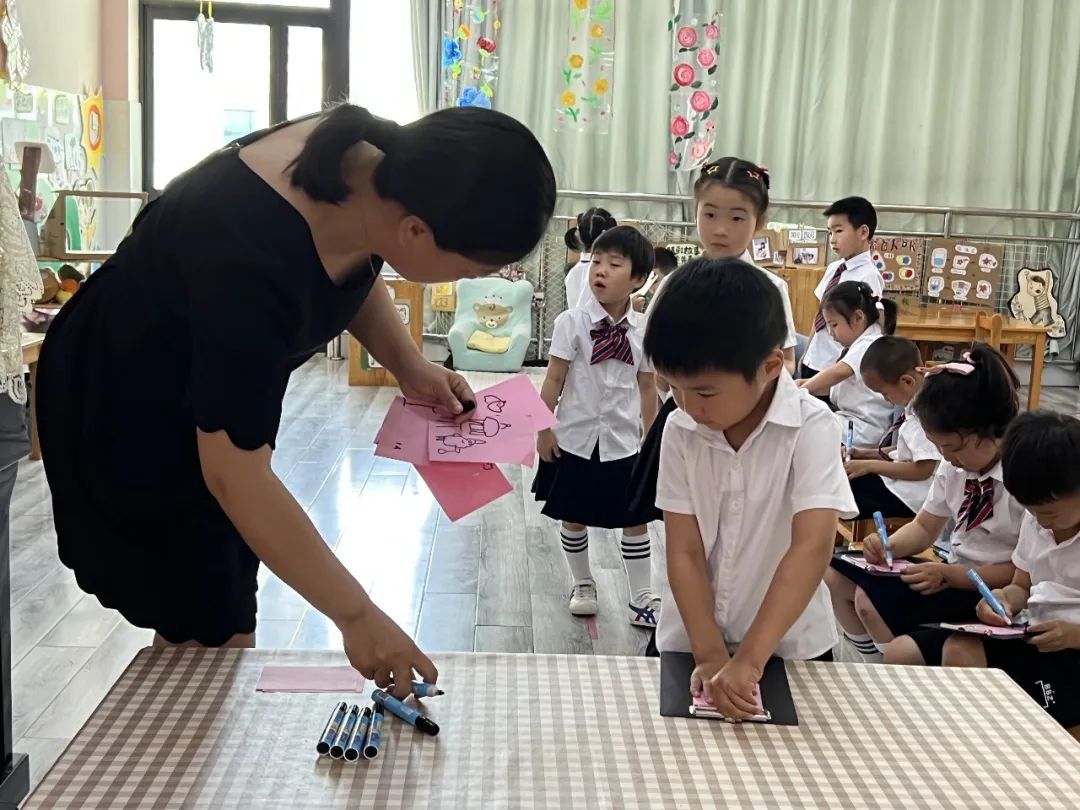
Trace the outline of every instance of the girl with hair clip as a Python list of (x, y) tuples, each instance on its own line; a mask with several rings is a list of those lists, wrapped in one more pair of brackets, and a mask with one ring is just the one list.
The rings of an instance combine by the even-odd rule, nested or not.
[[(764, 226), (769, 202), (770, 177), (767, 169), (747, 160), (729, 156), (703, 166), (693, 188), (697, 233), (706, 257), (714, 259), (737, 258), (754, 267), (750, 249), (754, 233)], [(630, 510), (635, 522), (645, 523), (663, 518), (662, 512), (656, 508), (656, 484), (659, 470), (661, 442), (667, 419), (678, 407), (670, 396), (662, 405), (644, 442), (632, 479), (629, 496)], [(793, 375), (795, 368), (794, 348), (797, 342), (787, 283), (778, 276), (762, 268), (757, 268), (781, 293), (786, 332), (781, 347), (786, 371)], [(653, 299), (660, 297), (668, 283), (677, 275), (678, 270), (662, 279)], [(656, 383), (662, 387), (664, 382), (658, 378)]]
[[(976, 344), (960, 361), (918, 370), (926, 376), (913, 407), (928, 439), (938, 448), (943, 459), (934, 476), (928, 496), (914, 521), (897, 530), (887, 542), (894, 562), (930, 549), (952, 518), (956, 524), (950, 535), (947, 563), (915, 561), (898, 577), (873, 576), (836, 558), (826, 576), (838, 620), (849, 643), (865, 657), (892, 663), (941, 664), (941, 649), (948, 633), (919, 629), (923, 623), (969, 621), (980, 598), (967, 573), (973, 567), (992, 589), (1011, 582), (1014, 567), (1011, 561), (1024, 510), (1004, 487), (1001, 459), (1002, 438), (1018, 411), (1018, 380), (1001, 354), (985, 344)], [(863, 556), (868, 564), (887, 563), (883, 540), (873, 533), (864, 540)]]
[[(270, 465), (290, 374), (346, 328), (394, 375), (406, 397), (438, 403), (458, 416), (472, 409), (475, 396), (463, 377), (426, 361), (402, 323), (379, 275), (385, 261), (404, 277), (421, 284), (486, 275), (529, 254), (545, 233), (555, 202), (555, 176), (540, 144), (523, 125), (504, 114), (476, 107), (445, 108), (402, 127), (359, 108), (345, 105), (252, 134), (223, 148), (172, 181), (138, 216), (128, 236), (53, 322), (43, 346), (38, 371), (38, 415), (61, 561), (75, 571), (80, 586), (136, 625), (155, 629), (157, 645), (255, 646), (257, 573), (261, 562), (338, 626), (349, 661), (365, 676), (405, 697), (415, 673), (434, 681), (437, 668), (370, 598), (351, 571), (339, 560)], [(477, 185), (475, 178), (489, 172), (495, 181)]]
[(843, 350), (837, 362), (808, 379), (798, 381), (799, 385), (815, 396), (828, 395), (845, 432), (850, 424), (853, 430), (853, 446), (876, 447), (892, 424), (894, 408), (883, 396), (867, 386), (861, 372), (862, 358), (872, 343), (884, 335), (891, 335), (895, 328), (897, 308), (895, 302), (876, 296), (868, 284), (856, 281), (839, 282), (822, 300), (821, 309), (830, 335), (840, 344)]
[(568, 270), (565, 277), (566, 305), (567, 310), (586, 306), (592, 295), (589, 286), (589, 270), (592, 258), (591, 253), (593, 244), (602, 233), (616, 226), (618, 221), (605, 209), (594, 207), (576, 215), (576, 226), (567, 231), (564, 240), (569, 249), (580, 253), (579, 261)]

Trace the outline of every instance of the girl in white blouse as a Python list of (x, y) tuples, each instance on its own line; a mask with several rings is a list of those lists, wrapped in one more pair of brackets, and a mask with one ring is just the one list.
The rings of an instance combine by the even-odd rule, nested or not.
[(589, 270), (592, 258), (591, 253), (595, 241), (603, 232), (617, 226), (617, 221), (606, 209), (595, 207), (578, 214), (576, 218), (576, 226), (568, 231), (565, 237), (567, 247), (580, 253), (579, 261), (568, 270), (565, 277), (566, 301), (566, 308), (584, 307), (592, 296), (589, 281)]

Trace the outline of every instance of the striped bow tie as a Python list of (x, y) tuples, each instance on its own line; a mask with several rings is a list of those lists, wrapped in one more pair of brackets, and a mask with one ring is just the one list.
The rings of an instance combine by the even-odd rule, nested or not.
[(993, 517), (994, 482), (992, 478), (988, 478), (980, 480), (970, 478), (965, 481), (964, 492), (964, 497), (957, 516), (957, 525), (962, 526), (966, 524), (966, 530), (970, 531), (989, 519)]
[(593, 349), (590, 364), (597, 364), (609, 359), (614, 359), (632, 365), (634, 361), (630, 341), (627, 335), (629, 326), (625, 323), (615, 324), (605, 320), (590, 331), (593, 342)]

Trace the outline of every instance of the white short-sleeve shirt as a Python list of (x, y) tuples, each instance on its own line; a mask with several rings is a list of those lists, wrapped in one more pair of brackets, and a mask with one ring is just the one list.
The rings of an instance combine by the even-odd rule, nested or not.
[(1051, 531), (1041, 527), (1033, 516), (1029, 513), (1024, 516), (1018, 543), (1012, 558), (1015, 565), (1030, 575), (1032, 585), (1028, 605), (1031, 624), (1037, 624), (1056, 620), (1080, 624), (1080, 538), (1080, 534), (1060, 543), (1056, 541)]
[[(758, 613), (778, 565), (791, 546), (793, 515), (812, 509), (834, 509), (846, 517), (855, 517), (857, 508), (841, 462), (839, 429), (825, 405), (797, 387), (785, 370), (779, 378), (774, 397), (762, 421), (736, 453), (722, 433), (697, 424), (681, 409), (670, 416), (663, 436), (656, 505), (665, 511), (694, 516), (702, 539), (714, 601), (714, 617), (730, 649), (738, 648)], [(785, 658), (804, 659), (818, 657), (838, 641), (828, 588), (821, 581), (807, 606), (782, 639), (774, 654)], [(665, 586), (656, 644), (661, 651), (690, 651), (689, 638), (669, 586)]]
[(860, 368), (863, 356), (873, 342), (883, 336), (880, 325), (876, 323), (866, 329), (853, 343), (839, 361), (851, 368), (853, 374), (830, 388), (830, 399), (837, 410), (836, 415), (845, 433), (849, 421), (853, 422), (855, 447), (877, 447), (880, 441), (892, 424), (894, 408), (884, 397), (870, 389), (864, 382)]
[(561, 313), (555, 322), (550, 350), (551, 355), (568, 361), (570, 365), (556, 412), (558, 423), (554, 430), (560, 449), (588, 459), (599, 442), (600, 461), (610, 461), (628, 457), (639, 451), (641, 435), (641, 411), (637, 374), (652, 370), (643, 352), (644, 316), (630, 308), (619, 322), (629, 324), (628, 333), (634, 361), (631, 365), (611, 358), (595, 365), (590, 364), (593, 342), (590, 332), (610, 316), (591, 293), (587, 305)]
[[(872, 262), (869, 250), (845, 260), (837, 260), (829, 264), (814, 292), (820, 303), (830, 279), (846, 260), (846, 268), (839, 281), (852, 281), (863, 282), (869, 285), (875, 296), (882, 297), (884, 288), (882, 276)], [(802, 361), (807, 367), (819, 372), (838, 361), (843, 348), (829, 333), (826, 328), (813, 334)]]
[(567, 273), (565, 277), (566, 301), (567, 309), (584, 306), (588, 300), (593, 298), (589, 286), (589, 271), (591, 263), (591, 253), (581, 253), (579, 260)]
[[(905, 420), (897, 432), (897, 440), (895, 448), (890, 452), (890, 458), (896, 462), (940, 461), (941, 456), (936, 446), (926, 437), (925, 432), (910, 403), (905, 409)], [(925, 501), (931, 487), (933, 476), (920, 481), (894, 479), (883, 475), (882, 479), (886, 487), (898, 498), (914, 512), (918, 512)]]
[(984, 476), (970, 473), (943, 460), (938, 466), (922, 510), (941, 518), (955, 518), (963, 502), (965, 484), (968, 479), (992, 478), (994, 483), (993, 515), (970, 531), (958, 524), (950, 535), (950, 552), (948, 562), (952, 564), (979, 565), (1009, 562), (1016, 546), (1025, 509), (1005, 489), (1000, 461)]

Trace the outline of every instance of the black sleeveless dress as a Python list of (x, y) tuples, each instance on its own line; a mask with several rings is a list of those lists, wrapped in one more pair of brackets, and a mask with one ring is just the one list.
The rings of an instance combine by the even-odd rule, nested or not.
[(235, 634), (255, 631), (258, 560), (207, 489), (200, 468), (195, 431), (226, 431), (235, 446), (250, 450), (274, 444), (289, 374), (346, 327), (370, 292), (382, 259), (364, 261), (341, 287), (332, 283), (319, 258), (307, 223), (292, 206), (239, 159), (239, 147), (262, 137), (264, 130), (227, 147), (171, 182), (161, 197), (144, 209), (118, 250), (64, 307), (47, 332), (38, 366), (38, 422), (62, 562), (74, 570), (80, 586), (138, 626), (153, 628), (169, 641), (220, 645)]

